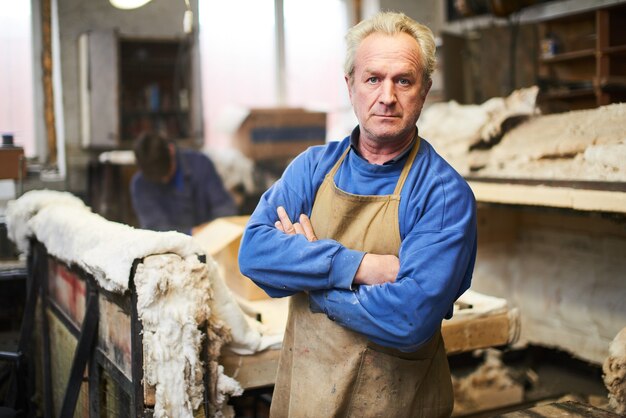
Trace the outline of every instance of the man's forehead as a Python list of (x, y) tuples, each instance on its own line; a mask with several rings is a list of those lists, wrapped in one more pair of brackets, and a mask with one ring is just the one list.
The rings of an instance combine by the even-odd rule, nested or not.
[(393, 67), (395, 71), (410, 73), (421, 72), (421, 50), (416, 40), (410, 35), (403, 33), (395, 35), (390, 35), (379, 33), (375, 33), (368, 36), (362, 41), (357, 50), (355, 56), (355, 67), (361, 67), (361, 71), (375, 71), (379, 70), (381, 66), (388, 67)]
[(363, 38), (360, 43), (359, 48), (365, 45), (372, 43), (385, 44), (389, 44), (395, 41), (402, 41), (412, 45), (419, 49), (419, 44), (415, 38), (410, 34), (405, 32), (401, 32), (394, 34), (389, 34), (382, 32), (372, 32)]

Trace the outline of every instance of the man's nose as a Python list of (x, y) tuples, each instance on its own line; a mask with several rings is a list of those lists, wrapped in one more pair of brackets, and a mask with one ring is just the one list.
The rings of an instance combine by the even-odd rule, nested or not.
[(381, 91), (379, 99), (381, 104), (390, 105), (396, 102), (395, 86), (392, 80), (385, 80), (381, 86)]

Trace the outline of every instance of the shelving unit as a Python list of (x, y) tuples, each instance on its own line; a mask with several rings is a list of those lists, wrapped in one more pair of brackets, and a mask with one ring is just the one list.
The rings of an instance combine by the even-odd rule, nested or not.
[(191, 45), (189, 40), (182, 38), (149, 39), (120, 37), (116, 30), (88, 31), (79, 37), (80, 75), (79, 79), (81, 102), (81, 134), (83, 147), (95, 150), (130, 149), (134, 139), (144, 130), (161, 130), (170, 138), (177, 141), (187, 140), (191, 137), (192, 109)]
[(541, 90), (538, 100), (544, 113), (550, 113), (581, 109), (592, 108), (626, 100), (626, 30), (626, 6), (622, 4), (599, 9), (579, 12), (569, 15), (559, 15), (540, 22), (539, 27), (540, 50), (538, 80)]
[(189, 137), (190, 124), (189, 83), (189, 59), (184, 41), (172, 40), (142, 40), (120, 39), (120, 87), (121, 95), (120, 118), (120, 142), (133, 141), (143, 130), (163, 130), (169, 138), (180, 139)]

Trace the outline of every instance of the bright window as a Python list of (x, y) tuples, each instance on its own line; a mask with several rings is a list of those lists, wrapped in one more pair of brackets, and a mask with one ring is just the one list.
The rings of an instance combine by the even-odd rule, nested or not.
[(0, 67), (0, 133), (13, 133), (15, 144), (23, 147), (27, 156), (30, 157), (35, 155), (35, 132), (34, 128), (32, 54), (31, 29), (31, 10), (30, 1), (0, 0), (0, 56), (2, 56), (2, 63)]
[(348, 27), (346, 2), (341, 0), (319, 0), (305, 3), (300, 0), (284, 0), (285, 66), (284, 70), (286, 91), (284, 104), (280, 102), (277, 81), (277, 47), (273, 0), (232, 0), (228, 1), (208, 0), (200, 2), (200, 46), (202, 73), (205, 143), (215, 146), (225, 146), (229, 144), (231, 132), (245, 109), (252, 107), (269, 107), (282, 106), (311, 108), (328, 112), (328, 139), (339, 139), (348, 134), (354, 123), (349, 115), (347, 124), (345, 114), (352, 115), (343, 77), (342, 65), (344, 56), (344, 35)]

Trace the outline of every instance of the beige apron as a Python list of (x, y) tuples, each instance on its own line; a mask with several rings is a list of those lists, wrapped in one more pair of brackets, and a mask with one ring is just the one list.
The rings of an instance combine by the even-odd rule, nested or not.
[[(271, 407), (271, 416), (275, 418), (290, 417), (422, 417), (426, 418), (449, 417), (452, 411), (453, 399), (449, 368), (441, 333), (437, 332), (433, 338), (416, 352), (406, 353), (374, 344), (365, 337), (335, 323), (323, 313), (312, 313), (309, 308), (309, 296), (303, 292), (292, 296), (288, 320)], [(345, 152), (324, 179), (315, 199), (311, 219), (315, 233), (319, 239), (330, 238), (349, 248), (373, 253), (398, 255), (400, 240), (398, 213), (400, 193), (419, 148), (419, 138), (410, 154), (392, 195), (369, 196), (349, 194), (336, 187), (333, 177), (350, 149)]]

